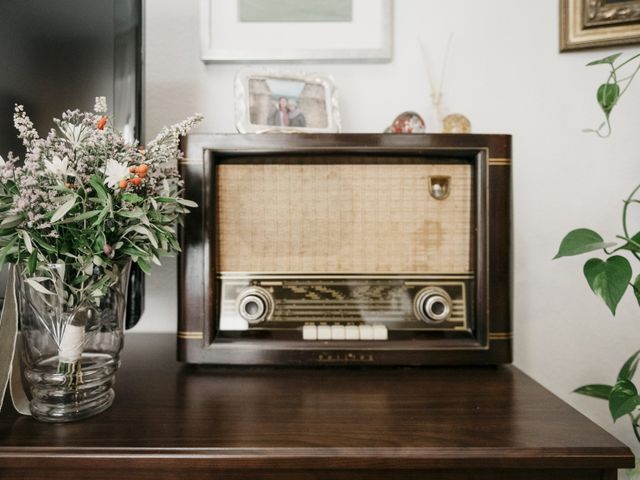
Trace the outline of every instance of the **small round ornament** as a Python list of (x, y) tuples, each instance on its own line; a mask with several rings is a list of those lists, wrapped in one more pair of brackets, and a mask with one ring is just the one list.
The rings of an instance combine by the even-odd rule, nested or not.
[(442, 122), (443, 128), (443, 133), (471, 133), (471, 124), (469, 120), (464, 115), (455, 113), (445, 116)]
[(426, 128), (423, 118), (417, 113), (413, 111), (405, 111), (396, 117), (393, 122), (385, 131), (385, 133), (424, 133)]

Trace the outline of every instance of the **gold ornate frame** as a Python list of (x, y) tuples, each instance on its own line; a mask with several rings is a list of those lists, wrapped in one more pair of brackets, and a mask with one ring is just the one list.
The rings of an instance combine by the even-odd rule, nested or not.
[(640, 44), (640, 0), (629, 0), (617, 2), (607, 2), (607, 0), (560, 0), (560, 52), (575, 50), (621, 45)]

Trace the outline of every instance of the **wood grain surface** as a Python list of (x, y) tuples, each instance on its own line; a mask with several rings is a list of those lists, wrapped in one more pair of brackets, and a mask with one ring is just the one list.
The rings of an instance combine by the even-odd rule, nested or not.
[(5, 410), (0, 417), (0, 479), (37, 478), (210, 479), (460, 479), (464, 478), (567, 479), (613, 478), (615, 468), (632, 467), (635, 459), (628, 448), (515, 368), (511, 367), (350, 368), (336, 369), (252, 368), (192, 368), (175, 362), (175, 336), (132, 333), (127, 336), (122, 368), (117, 377), (115, 403), (109, 411), (80, 423), (49, 425)]

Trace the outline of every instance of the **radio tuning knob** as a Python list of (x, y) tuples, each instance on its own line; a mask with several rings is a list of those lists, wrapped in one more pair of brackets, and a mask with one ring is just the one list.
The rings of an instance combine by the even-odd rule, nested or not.
[(427, 323), (437, 323), (447, 320), (451, 314), (452, 308), (452, 301), (447, 292), (440, 288), (436, 287), (427, 287), (418, 292), (414, 299), (414, 313), (417, 318)]
[(266, 320), (272, 315), (274, 306), (272, 296), (266, 289), (259, 287), (249, 287), (242, 290), (238, 296), (236, 303), (238, 314), (251, 325), (258, 324)]

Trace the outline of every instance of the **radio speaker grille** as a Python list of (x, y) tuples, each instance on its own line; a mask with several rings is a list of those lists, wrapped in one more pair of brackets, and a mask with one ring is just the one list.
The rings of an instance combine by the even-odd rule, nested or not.
[[(472, 262), (471, 254), (473, 214), (473, 171), (471, 165), (459, 164), (239, 164), (222, 164), (216, 167), (217, 250), (216, 257), (218, 272), (322, 273), (470, 273)], [(450, 177), (448, 198), (435, 200), (429, 192), (429, 177)]]

